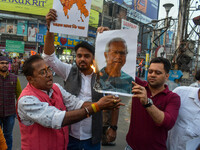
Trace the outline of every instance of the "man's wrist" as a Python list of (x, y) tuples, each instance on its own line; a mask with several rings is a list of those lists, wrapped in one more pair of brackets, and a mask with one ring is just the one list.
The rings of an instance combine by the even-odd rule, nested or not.
[(115, 131), (117, 131), (118, 127), (115, 125), (110, 125), (110, 127), (108, 127)]
[(147, 103), (142, 106), (145, 108), (147, 108), (153, 105), (153, 103), (152, 99), (148, 98), (147, 101)]

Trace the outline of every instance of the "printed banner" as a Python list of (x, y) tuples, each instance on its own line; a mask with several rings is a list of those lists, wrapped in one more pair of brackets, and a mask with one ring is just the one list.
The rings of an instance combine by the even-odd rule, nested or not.
[(138, 25), (135, 24), (126, 20), (122, 19), (121, 24), (121, 29), (132, 29), (130, 28), (135, 29), (139, 30)]
[(11, 24), (7, 24), (6, 29), (6, 33), (9, 34), (16, 34), (17, 32), (17, 27), (15, 25)]
[(89, 25), (90, 26), (97, 28), (99, 23), (99, 12), (96, 11), (91, 9), (90, 12)]
[(28, 41), (35, 42), (36, 42), (36, 37), (38, 30), (36, 26), (38, 25), (36, 24), (29, 24), (28, 31)]
[(45, 16), (48, 12), (51, 7), (52, 9), (53, 0), (0, 0), (0, 10), (15, 12), (30, 14)]
[(101, 13), (102, 13), (103, 9), (103, 0), (92, 0), (91, 9), (95, 10)]
[(6, 31), (6, 24), (4, 23), (0, 23), (0, 33), (5, 33)]
[(17, 28), (17, 35), (27, 36), (27, 30), (28, 26), (27, 25), (27, 21), (18, 21)]
[(119, 4), (124, 6), (125, 8), (130, 9), (132, 10), (128, 11), (128, 17), (130, 17), (144, 23), (149, 23), (153, 19), (157, 20), (158, 18), (158, 12), (159, 4), (159, 0), (113, 0), (115, 1), (119, 3)]
[(6, 47), (5, 51), (7, 52), (11, 52), (24, 53), (24, 42), (22, 41), (18, 41), (6, 40)]
[(87, 37), (90, 10), (91, 6), (91, 0), (84, 0), (78, 1), (80, 0), (75, 1), (61, 0), (54, 0), (53, 4), (53, 8), (56, 9), (57, 13), (58, 16), (56, 21), (55, 22), (51, 22), (50, 28), (50, 32), (66, 34), (71, 35), (83, 36)]

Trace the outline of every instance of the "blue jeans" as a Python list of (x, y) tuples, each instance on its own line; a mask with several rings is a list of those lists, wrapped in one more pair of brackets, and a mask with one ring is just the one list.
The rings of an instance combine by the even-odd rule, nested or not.
[(92, 140), (91, 139), (85, 140), (79, 140), (71, 136), (69, 136), (69, 139), (68, 148), (66, 149), (71, 150), (100, 150), (100, 142), (96, 144), (92, 144)]
[(12, 134), (14, 126), (15, 118), (16, 115), (15, 114), (10, 116), (5, 117), (1, 117), (0, 120), (0, 124), (3, 130), (4, 136), (5, 137), (8, 148), (8, 150), (12, 150), (12, 143), (13, 139), (12, 138)]

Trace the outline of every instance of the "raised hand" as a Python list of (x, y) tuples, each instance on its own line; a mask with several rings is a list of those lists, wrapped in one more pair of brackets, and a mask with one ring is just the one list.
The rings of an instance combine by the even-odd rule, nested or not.
[(138, 84), (132, 81), (133, 86), (132, 91), (132, 92), (134, 95), (132, 96), (140, 99), (140, 103), (143, 105), (145, 105), (147, 102), (147, 94), (146, 89), (142, 86), (141, 86)]
[(97, 28), (97, 32), (102, 33), (105, 31), (108, 31), (109, 29), (110, 28), (106, 27), (101, 26)]
[(46, 22), (48, 30), (50, 27), (50, 22), (52, 21), (56, 21), (57, 16), (56, 11), (55, 9), (50, 9), (47, 15), (46, 16)]
[(122, 101), (117, 97), (110, 95), (106, 96), (105, 96), (100, 99), (97, 103), (100, 109), (103, 110), (117, 108), (119, 108), (121, 105), (124, 106), (124, 104), (119, 102)]

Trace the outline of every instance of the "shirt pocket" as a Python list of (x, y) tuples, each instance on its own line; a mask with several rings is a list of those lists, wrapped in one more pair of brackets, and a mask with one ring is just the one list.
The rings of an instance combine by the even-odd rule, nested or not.
[(200, 117), (195, 117), (197, 118), (193, 118), (195, 119), (189, 123), (187, 128), (186, 129), (186, 134), (192, 137), (195, 137), (200, 136), (200, 130), (199, 126), (200, 122)]

